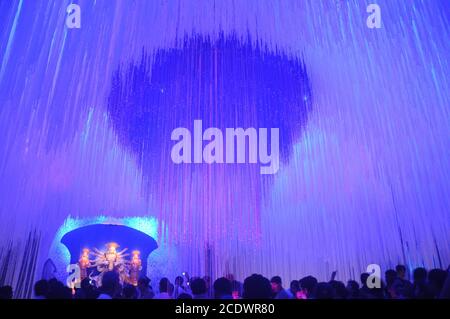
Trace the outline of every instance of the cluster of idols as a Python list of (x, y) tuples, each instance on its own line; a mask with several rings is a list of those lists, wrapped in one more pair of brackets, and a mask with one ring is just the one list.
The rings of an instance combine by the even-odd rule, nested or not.
[[(97, 286), (101, 286), (102, 279), (104, 274), (109, 271), (116, 271), (119, 275), (121, 282), (131, 284), (136, 286), (138, 281), (139, 276), (142, 269), (142, 262), (140, 258), (140, 251), (136, 250), (131, 253), (131, 257), (128, 261), (125, 257), (130, 256), (130, 254), (124, 254), (129, 249), (127, 248), (117, 252), (119, 245), (113, 242), (106, 244), (106, 249), (102, 251), (96, 248), (91, 251), (89, 248), (84, 248), (78, 261), (78, 265), (80, 269), (80, 281), (88, 277), (92, 280), (96, 282)], [(95, 256), (94, 260), (89, 259), (91, 254)]]

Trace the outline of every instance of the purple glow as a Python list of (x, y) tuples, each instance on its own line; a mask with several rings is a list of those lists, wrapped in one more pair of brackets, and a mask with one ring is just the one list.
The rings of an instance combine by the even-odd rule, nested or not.
[[(208, 1), (76, 1), (82, 7), (82, 29), (67, 29), (64, 24), (67, 2), (27, 1), (0, 1), (0, 265), (7, 263), (6, 253), (12, 246), (17, 257), (10, 267), (21, 264), (30, 230), (40, 235), (35, 273), (39, 275), (57, 234), (67, 217), (93, 219), (106, 214), (110, 218), (151, 217), (158, 221), (158, 239), (164, 250), (154, 252), (156, 265), (166, 257), (172, 266), (158, 273), (172, 276), (186, 270), (193, 274), (233, 272), (238, 279), (254, 272), (281, 276), (287, 281), (310, 273), (324, 280), (337, 268), (340, 281), (356, 277), (372, 262), (386, 268), (401, 262), (409, 266), (446, 267), (450, 262), (450, 142), (449, 135), (450, 13), (448, 0), (376, 1), (383, 9), (383, 28), (375, 30), (366, 28), (366, 6), (373, 1), (270, 1), (266, 0)], [(276, 126), (282, 129), (282, 164), (276, 176), (262, 177), (255, 166), (176, 166), (170, 162), (170, 130), (180, 125), (188, 127), (197, 116), (217, 127)], [(139, 122), (134, 105), (150, 112), (149, 121)], [(10, 270), (3, 281), (17, 284), (19, 276)], [(201, 67), (189, 57), (212, 62)]]

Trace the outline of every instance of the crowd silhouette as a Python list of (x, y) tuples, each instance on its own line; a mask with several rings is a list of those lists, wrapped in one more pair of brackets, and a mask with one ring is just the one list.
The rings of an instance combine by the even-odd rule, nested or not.
[[(224, 299), (368, 299), (450, 299), (450, 272), (442, 269), (433, 269), (429, 271), (422, 267), (414, 269), (409, 281), (406, 266), (398, 265), (395, 270), (390, 268), (379, 281), (379, 285), (375, 287), (370, 283), (370, 274), (362, 273), (358, 281), (350, 280), (346, 283), (332, 279), (327, 282), (319, 282), (314, 276), (308, 276), (290, 282), (289, 288), (285, 288), (281, 277), (275, 276), (269, 279), (259, 274), (253, 274), (245, 279), (243, 283), (238, 281), (231, 275), (219, 278), (213, 282), (209, 276), (186, 278), (177, 276), (172, 284), (168, 278), (161, 278), (156, 291), (152, 288), (150, 279), (144, 276), (139, 279), (137, 286), (127, 284), (121, 285), (119, 276), (115, 271), (106, 272), (103, 277), (102, 286), (98, 288), (93, 285), (88, 277), (81, 281), (80, 288), (70, 289), (57, 279), (39, 280), (34, 284), (33, 299)], [(13, 293), (12, 286), (2, 286), (0, 290), (0, 299), (13, 299)]]

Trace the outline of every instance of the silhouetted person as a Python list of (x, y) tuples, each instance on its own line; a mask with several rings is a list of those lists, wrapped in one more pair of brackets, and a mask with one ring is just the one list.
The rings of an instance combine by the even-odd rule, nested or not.
[(154, 293), (151, 286), (150, 285), (150, 280), (148, 277), (144, 276), (143, 276), (139, 278), (138, 283), (138, 289), (139, 299), (151, 299), (154, 297)]
[(406, 267), (403, 265), (397, 265), (396, 267), (397, 277), (403, 280), (406, 280)]
[(299, 282), (298, 280), (292, 280), (290, 284), (290, 293), (293, 297), (294, 299), (297, 293), (300, 289)]
[(386, 293), (385, 286), (384, 282), (383, 282), (380, 277), (379, 287), (375, 287), (371, 288), (371, 293), (374, 299), (385, 299), (386, 297)]
[(385, 272), (386, 290), (389, 297), (394, 299), (396, 298), (395, 293), (395, 292), (393, 289), (393, 285), (397, 277), (397, 273), (395, 270), (391, 269), (390, 269)]
[(371, 274), (367, 273), (362, 273), (360, 277), (361, 283), (361, 287), (359, 293), (361, 299), (377, 299), (384, 298), (385, 293), (384, 295), (385, 288), (383, 283), (379, 277), (380, 284), (379, 287), (372, 287), (371, 285), (370, 289), (368, 285), (368, 280)]
[(195, 279), (191, 281), (190, 286), (193, 298), (194, 299), (208, 299), (207, 292), (207, 288), (205, 280), (201, 278), (195, 278)]
[(63, 283), (54, 278), (48, 281), (48, 291), (46, 297), (46, 299), (72, 299), (72, 290), (64, 285)]
[(75, 295), (75, 299), (97, 299), (99, 295), (94, 286), (90, 283), (90, 279), (89, 278), (85, 278), (81, 281), (80, 285), (80, 289), (77, 289)]
[(367, 282), (368, 279), (370, 275), (369, 273), (362, 273), (360, 277), (361, 285), (360, 291), (359, 292), (360, 298), (365, 299), (373, 299), (374, 297), (370, 288), (368, 287)]
[(359, 285), (356, 281), (352, 280), (349, 280), (346, 287), (348, 293), (347, 295), (347, 299), (358, 299), (360, 298), (359, 293)]
[(232, 294), (232, 287), (231, 283), (227, 278), (223, 277), (216, 279), (213, 285), (214, 291), (214, 298), (217, 299), (233, 299)]
[(404, 299), (412, 297), (413, 292), (413, 288), (412, 285), (406, 277), (406, 267), (403, 265), (397, 265), (396, 267), (397, 277), (392, 285), (391, 292), (391, 296), (393, 291), (393, 296), (398, 299)]
[(441, 293), (439, 297), (441, 299), (450, 299), (450, 266), (447, 270), (447, 276), (441, 291)]
[(307, 298), (308, 299), (313, 299), (315, 295), (315, 292), (318, 282), (316, 278), (312, 276), (307, 276), (299, 280), (300, 287), (301, 291), (301, 294)]
[(272, 291), (270, 281), (266, 278), (258, 274), (254, 274), (244, 280), (243, 289), (243, 299), (270, 299), (272, 296)]
[(119, 275), (114, 271), (109, 271), (104, 273), (102, 280), (102, 285), (100, 288), (100, 294), (97, 299), (112, 299), (118, 297), (118, 296), (120, 292), (120, 282)]
[(292, 299), (292, 296), (284, 289), (282, 285), (282, 281), (281, 277), (277, 276), (273, 276), (270, 282), (271, 283), (271, 287), (274, 299)]
[(8, 285), (0, 287), (0, 299), (3, 300), (8, 300), (13, 298), (13, 290), (11, 286)]
[(34, 286), (34, 298), (37, 299), (46, 299), (47, 294), (49, 289), (47, 280), (42, 280), (44, 279), (37, 281)]
[(426, 282), (427, 278), (427, 273), (426, 269), (422, 267), (417, 267), (413, 272), (413, 283), (421, 283)]
[(227, 274), (226, 277), (231, 283), (232, 287), (232, 291), (233, 299), (236, 299), (242, 296), (243, 286), (243, 284), (235, 279), (233, 275), (234, 274)]
[(425, 268), (421, 267), (417, 268), (413, 271), (413, 298), (418, 299), (422, 299), (427, 297), (427, 272)]
[(169, 281), (167, 278), (163, 278), (160, 280), (159, 287), (159, 293), (153, 298), (158, 299), (171, 299), (170, 295), (169, 294)]
[(333, 289), (333, 298), (336, 299), (347, 299), (348, 293), (346, 287), (343, 282), (333, 280), (329, 282), (329, 283)]
[(178, 275), (175, 279), (175, 283), (173, 297), (178, 300), (178, 296), (183, 293), (187, 293), (187, 288), (182, 284), (184, 284), (184, 280), (183, 277), (179, 276)]
[(333, 292), (333, 287), (328, 283), (322, 282), (317, 284), (315, 296), (316, 299), (331, 299), (334, 297)]
[(138, 295), (138, 292), (135, 286), (128, 284), (123, 287), (122, 294), (123, 299), (137, 299)]
[(443, 287), (447, 277), (447, 272), (441, 269), (433, 269), (429, 271), (428, 276), (429, 298), (439, 298)]

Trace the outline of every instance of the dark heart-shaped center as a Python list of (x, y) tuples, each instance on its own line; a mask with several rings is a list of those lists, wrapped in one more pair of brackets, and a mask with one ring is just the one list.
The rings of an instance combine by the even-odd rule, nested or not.
[(192, 127), (193, 120), (203, 120), (203, 127), (232, 128), (245, 128), (250, 127), (279, 128), (281, 161), (288, 161), (292, 151), (293, 143), (298, 139), (307, 120), (308, 112), (311, 108), (311, 91), (308, 76), (303, 62), (298, 58), (276, 49), (270, 49), (259, 41), (253, 41), (248, 37), (244, 39), (238, 37), (234, 34), (226, 36), (222, 34), (214, 40), (200, 35), (186, 36), (181, 43), (173, 48), (160, 49), (151, 53), (144, 50), (140, 62), (133, 61), (118, 69), (114, 76), (107, 107), (114, 127), (123, 145), (132, 152), (147, 177), (160, 174), (162, 168), (170, 164), (170, 149), (173, 144), (170, 138), (172, 130), (178, 127)]

